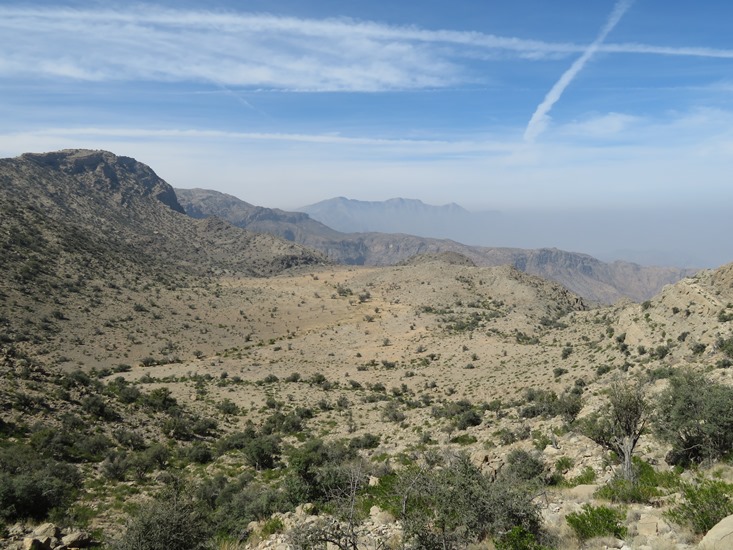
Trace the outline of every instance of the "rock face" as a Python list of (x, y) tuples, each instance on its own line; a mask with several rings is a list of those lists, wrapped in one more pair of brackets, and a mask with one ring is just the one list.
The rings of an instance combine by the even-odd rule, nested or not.
[(733, 514), (723, 519), (708, 532), (699, 544), (700, 550), (730, 550), (733, 546)]
[(19, 157), (51, 171), (56, 171), (73, 177), (91, 192), (110, 194), (123, 206), (129, 204), (135, 196), (154, 198), (175, 211), (186, 213), (178, 202), (174, 189), (162, 179), (148, 166), (128, 157), (118, 156), (106, 151), (72, 150), (65, 150), (57, 152), (41, 154), (28, 153)]

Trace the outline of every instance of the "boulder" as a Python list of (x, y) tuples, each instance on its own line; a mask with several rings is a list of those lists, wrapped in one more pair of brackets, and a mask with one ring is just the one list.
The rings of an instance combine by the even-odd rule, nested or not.
[(637, 531), (639, 535), (647, 537), (656, 537), (658, 533), (659, 529), (659, 522), (657, 517), (649, 515), (642, 515), (637, 523)]
[(44, 545), (38, 538), (28, 537), (23, 540), (22, 546), (22, 550), (50, 550), (50, 546)]
[(700, 543), (698, 548), (702, 550), (727, 550), (733, 548), (733, 514), (719, 521), (713, 528), (709, 530)]
[(52, 523), (45, 523), (40, 525), (33, 530), (31, 536), (35, 538), (41, 539), (48, 538), (58, 538), (59, 532), (59, 528)]
[(81, 531), (74, 531), (62, 537), (61, 541), (63, 545), (67, 546), (69, 548), (85, 548), (90, 545), (92, 541), (91, 537), (88, 533)]

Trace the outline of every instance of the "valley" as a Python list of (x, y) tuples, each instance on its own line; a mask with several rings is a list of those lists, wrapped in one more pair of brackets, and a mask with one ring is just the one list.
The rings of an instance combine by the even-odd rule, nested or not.
[[(598, 306), (597, 279), (589, 298), (516, 267), (517, 260), (482, 266), (476, 251), (435, 245), (414, 256), (406, 244), (398, 265), (340, 265), (328, 251), (313, 252), (300, 241), (244, 230), (217, 218), (192, 219), (172, 188), (145, 165), (107, 152), (75, 150), (0, 160), (0, 262), (4, 275), (0, 284), (0, 515), (4, 547), (61, 547), (63, 535), (79, 534), (79, 547), (144, 548), (152, 539), (173, 548), (432, 548), (440, 542), (451, 548), (694, 548), (717, 521), (700, 528), (682, 508), (696, 488), (720, 490), (714, 517), (732, 515), (733, 470), (728, 463), (733, 350), (733, 264), (674, 279), (646, 299)], [(639, 476), (625, 494), (618, 482), (619, 456), (602, 427), (617, 389), (640, 388), (646, 425), (634, 450)], [(672, 433), (682, 420), (664, 407), (665, 396), (678, 398), (686, 380), (697, 380), (699, 397), (721, 396), (717, 404), (699, 403), (700, 426), (724, 427), (695, 442), (702, 452), (686, 456)], [(592, 513), (618, 514), (610, 529), (596, 531)], [(44, 540), (33, 532), (49, 520), (59, 529)], [(573, 518), (590, 521), (592, 529), (575, 528)], [(472, 524), (467, 510), (483, 511)]]

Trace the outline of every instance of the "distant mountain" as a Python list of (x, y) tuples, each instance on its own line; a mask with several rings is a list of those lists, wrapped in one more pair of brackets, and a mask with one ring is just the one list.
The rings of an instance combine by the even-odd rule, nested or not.
[[(343, 233), (330, 228), (301, 213), (291, 213), (254, 206), (229, 195), (202, 189), (186, 190), (176, 189), (178, 199), (189, 214), (196, 216), (217, 216), (246, 229), (274, 234), (323, 252), (333, 262), (355, 265), (395, 265), (419, 254), (440, 254), (448, 252), (461, 254), (478, 266), (512, 265), (525, 272), (559, 282), (586, 299), (601, 303), (612, 303), (622, 298), (643, 301), (654, 295), (665, 285), (675, 282), (696, 271), (671, 267), (645, 267), (627, 262), (606, 263), (588, 255), (547, 248), (533, 250), (471, 246), (454, 241), (396, 233)], [(419, 216), (428, 216), (428, 212), (440, 211), (436, 218), (445, 219), (451, 216), (463, 216), (466, 211), (455, 205), (431, 207), (420, 202), (398, 199), (388, 202), (393, 212), (402, 212), (406, 218), (410, 211), (419, 212)], [(366, 212), (384, 203), (366, 203), (344, 199), (333, 199), (332, 205), (361, 208)]]
[(362, 201), (338, 197), (297, 209), (306, 213), (314, 219), (336, 230), (348, 233), (362, 232), (404, 233), (436, 238), (449, 238), (461, 241), (470, 229), (477, 229), (488, 213), (474, 214), (454, 203), (439, 206), (429, 205), (415, 199), (395, 198), (384, 201)]

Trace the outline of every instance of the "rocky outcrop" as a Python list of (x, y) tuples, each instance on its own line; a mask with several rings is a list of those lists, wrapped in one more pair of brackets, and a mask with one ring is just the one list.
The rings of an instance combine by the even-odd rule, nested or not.
[(723, 519), (714, 526), (703, 538), (699, 545), (700, 550), (728, 550), (733, 548), (733, 514)]
[(45, 523), (34, 527), (30, 527), (19, 523), (8, 528), (8, 538), (2, 542), (4, 548), (11, 550), (68, 550), (83, 549), (97, 544), (87, 532), (76, 529), (62, 529), (52, 523)]

